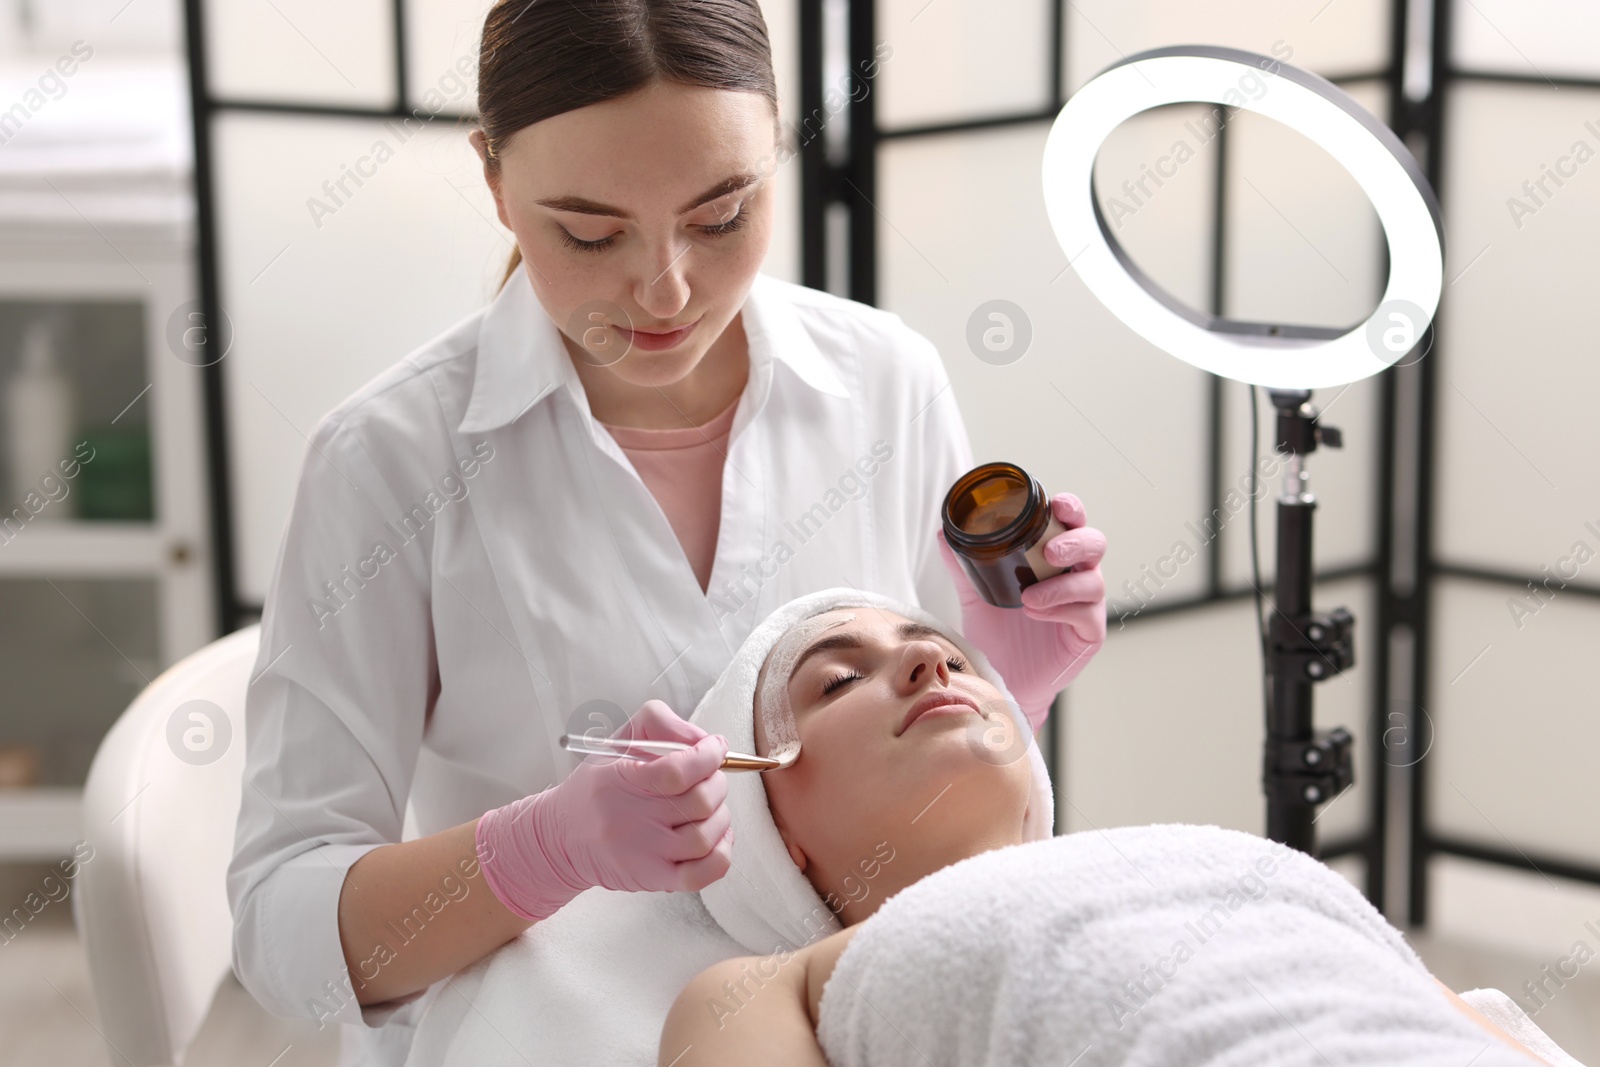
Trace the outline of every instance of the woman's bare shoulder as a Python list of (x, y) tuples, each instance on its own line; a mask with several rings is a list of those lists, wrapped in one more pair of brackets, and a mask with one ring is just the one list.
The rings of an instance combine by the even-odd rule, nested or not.
[(860, 926), (859, 922), (834, 933), (804, 948), (805, 993), (808, 1015), (814, 1031), (820, 1019), (820, 1003), (824, 987), (833, 973), (839, 958)]
[(660, 1067), (711, 1067), (756, 1062), (793, 1067), (825, 1067), (807, 1011), (806, 1000), (808, 948), (795, 951), (781, 950), (766, 956), (738, 956), (712, 964), (690, 980), (673, 1003), (663, 1028), (658, 1053)]

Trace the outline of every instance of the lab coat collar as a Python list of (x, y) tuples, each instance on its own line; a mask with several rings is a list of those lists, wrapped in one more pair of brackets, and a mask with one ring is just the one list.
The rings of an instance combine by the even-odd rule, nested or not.
[(804, 382), (820, 392), (840, 398), (849, 397), (848, 391), (832, 365), (826, 360), (809, 331), (801, 321), (793, 302), (793, 293), (798, 287), (758, 273), (743, 307), (742, 313), (754, 371), (756, 362), (774, 358), (786, 364)]
[[(564, 384), (578, 400), (586, 395), (557, 328), (536, 297), (525, 270), (519, 267), (494, 299), (480, 324), (473, 386), (467, 409), (457, 431), (464, 434), (484, 432), (508, 425)], [(803, 381), (818, 391), (841, 398), (849, 393), (800, 320), (785, 288), (788, 284), (758, 274), (741, 310), (749, 345), (752, 376), (758, 373), (766, 361), (775, 359), (787, 365)]]

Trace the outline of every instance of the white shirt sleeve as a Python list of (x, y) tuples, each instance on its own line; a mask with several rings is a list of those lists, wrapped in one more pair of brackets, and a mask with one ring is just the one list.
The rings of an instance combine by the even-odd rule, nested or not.
[(908, 436), (921, 469), (907, 500), (913, 510), (907, 527), (916, 533), (914, 574), (920, 606), (959, 629), (962, 621), (957, 587), (943, 560), (936, 539), (940, 528), (943, 499), (952, 484), (975, 465), (969, 437), (945, 368), (935, 346), (923, 336), (913, 333), (917, 345), (926, 349), (931, 374), (927, 392), (914, 403), (929, 406), (915, 418)]
[(427, 715), (437, 695), (437, 670), (430, 607), (431, 530), (406, 545), (384, 518), (402, 513), (391, 488), (349, 422), (330, 417), (319, 424), (311, 439), (264, 611), (259, 655), (246, 701), (246, 764), (228, 892), (234, 920), (234, 966), (241, 983), (262, 1005), (278, 1015), (377, 1026), (413, 997), (362, 1010), (356, 1002), (339, 937), (337, 907), (347, 868), (373, 847), (401, 840), (404, 813)]

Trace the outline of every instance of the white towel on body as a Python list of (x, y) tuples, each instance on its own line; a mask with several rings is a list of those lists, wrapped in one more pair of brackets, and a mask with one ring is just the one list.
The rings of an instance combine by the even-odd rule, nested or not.
[(1213, 827), (1162, 825), (1076, 833), (987, 852), (945, 868), (892, 896), (854, 935), (824, 989), (817, 1034), (831, 1067), (935, 1067), (939, 1065), (1026, 1067), (1201, 1067), (1205, 1065), (1381, 1065), (1395, 1067), (1528, 1067), (1534, 1061), (1489, 1035), (1449, 1002), (1403, 937), (1342, 876), (1304, 854), (1248, 834)]

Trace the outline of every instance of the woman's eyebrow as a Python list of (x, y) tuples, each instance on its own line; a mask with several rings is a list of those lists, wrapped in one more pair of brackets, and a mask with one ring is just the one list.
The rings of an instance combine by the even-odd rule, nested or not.
[[(806, 661), (813, 655), (833, 650), (862, 648), (866, 643), (858, 633), (846, 632), (825, 637), (808, 647), (798, 658), (791, 672), (791, 678), (798, 674)], [(947, 636), (935, 628), (924, 624), (909, 621), (899, 625), (895, 633), (903, 640), (922, 637), (948, 641)]]
[(728, 194), (745, 188), (757, 182), (760, 176), (753, 173), (740, 173), (729, 177), (698, 196), (679, 209), (678, 214), (684, 214)]
[[(562, 196), (537, 200), (536, 203), (554, 210), (618, 218), (631, 221), (634, 217), (621, 209), (605, 205), (577, 196)], [(685, 214), (709, 202), (750, 185), (758, 180), (758, 175), (750, 172), (731, 176), (695, 198), (678, 210), (678, 214)]]

